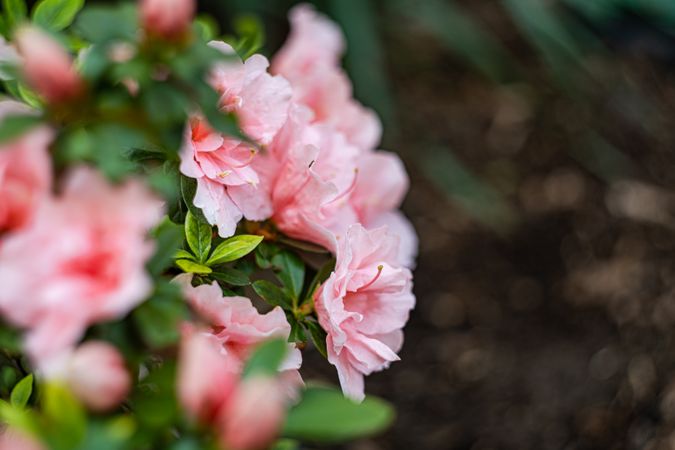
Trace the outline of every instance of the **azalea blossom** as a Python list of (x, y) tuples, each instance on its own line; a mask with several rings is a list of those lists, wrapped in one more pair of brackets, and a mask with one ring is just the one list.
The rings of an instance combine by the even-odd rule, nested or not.
[(146, 32), (152, 36), (156, 36), (166, 39), (178, 39), (184, 36), (189, 29), (196, 9), (196, 0), (142, 0), (140, 3), (140, 11), (141, 21)]
[(258, 376), (242, 379), (239, 366), (238, 356), (224, 348), (219, 338), (212, 332), (195, 328), (187, 324), (184, 328), (179, 361), (178, 384), (178, 394), (181, 402), (191, 416), (213, 426), (224, 448), (236, 450), (253, 450), (266, 448), (275, 438), (281, 427), (289, 400), (282, 382), (278, 379), (266, 376)]
[(319, 289), (314, 298), (315, 308), (321, 325), (327, 332), (327, 349), (329, 362), (336, 366), (342, 388), (346, 395), (358, 400), (364, 398), (364, 375), (387, 368), (391, 362), (399, 360), (397, 353), (402, 346), (403, 338), (402, 328), (408, 320), (409, 313), (416, 303), (412, 292), (411, 273), (398, 262), (398, 238), (388, 232), (386, 227), (368, 230), (357, 224), (350, 227), (338, 250), (335, 270)]
[[(252, 164), (256, 158), (258, 149), (250, 144), (214, 131), (202, 117), (196, 115), (190, 122), (181, 153), (181, 171), (184, 175), (197, 179), (197, 189), (194, 204), (201, 209), (209, 223), (217, 226), (221, 237), (231, 236), (242, 217), (252, 220), (264, 220), (272, 214), (268, 191), (259, 188), (260, 179)], [(290, 85), (284, 78), (267, 73), (268, 62), (262, 55), (253, 55), (244, 62), (234, 60), (220, 63), (214, 68), (210, 82), (219, 93), (221, 110), (236, 113), (243, 132), (261, 146), (268, 145), (286, 121), (292, 93)], [(233, 48), (221, 42), (212, 42), (212, 46), (227, 54), (233, 55)]]
[(27, 83), (49, 102), (53, 104), (71, 101), (81, 96), (85, 88), (84, 81), (75, 69), (72, 59), (63, 47), (42, 30), (33, 26), (23, 26), (16, 31), (15, 35), (17, 47), (22, 58), (22, 67)]
[(275, 56), (272, 63), (272, 72), (283, 76), (292, 83), (294, 100), (309, 107), (314, 113), (313, 121), (329, 125), (345, 135), (350, 142), (360, 148), (366, 150), (375, 148), (381, 139), (381, 124), (376, 114), (353, 99), (351, 84), (345, 72), (340, 66), (340, 60), (345, 48), (344, 39), (338, 27), (324, 16), (315, 11), (311, 5), (302, 4), (293, 8), (290, 13), (291, 33), (286, 43)]
[(111, 185), (98, 173), (86, 167), (78, 167), (69, 174), (61, 195), (44, 202), (37, 210), (30, 224), (7, 237), (0, 248), (0, 311), (9, 322), (26, 329), (25, 349), (39, 368), (49, 366), (49, 361), (68, 349), (79, 340), (88, 326), (97, 322), (121, 317), (145, 299), (152, 289), (152, 283), (144, 268), (155, 247), (146, 237), (148, 230), (159, 222), (162, 209), (161, 203), (140, 182), (132, 180), (118, 186)]
[[(0, 146), (0, 213), (0, 232), (17, 230), (29, 223), (39, 206), (50, 194), (52, 182), (52, 175), (51, 162), (48, 150), (53, 135), (52, 131), (44, 126), (40, 126)], [(24, 105), (13, 101), (0, 101), (0, 120), (14, 114), (29, 114), (31, 110)]]
[[(189, 304), (210, 328), (213, 336), (220, 344), (221, 352), (227, 355), (230, 370), (237, 373), (242, 371), (246, 360), (257, 345), (270, 339), (279, 338), (287, 340), (291, 332), (291, 328), (282, 309), (278, 306), (265, 314), (260, 314), (248, 298), (224, 296), (220, 287), (215, 281), (211, 284), (205, 284), (195, 287), (191, 286), (192, 274), (181, 274), (173, 280), (180, 285)], [(302, 358), (300, 351), (293, 344), (289, 344), (286, 357), (280, 368), (289, 384), (289, 391), (303, 383), (297, 370), (301, 366)]]

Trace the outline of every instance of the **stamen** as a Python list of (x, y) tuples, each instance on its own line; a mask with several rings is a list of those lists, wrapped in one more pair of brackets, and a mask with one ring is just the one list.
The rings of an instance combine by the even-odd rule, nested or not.
[(248, 159), (242, 163), (237, 165), (230, 165), (231, 167), (236, 169), (241, 168), (243, 168), (249, 165), (252, 161), (254, 157), (257, 152), (254, 148), (250, 149), (250, 155)]
[(351, 192), (355, 189), (358, 175), (358, 168), (354, 168), (354, 176), (349, 186), (341, 193), (329, 202), (324, 205), (325, 206), (332, 204), (346, 197), (351, 194)]
[(369, 288), (371, 286), (378, 280), (383, 270), (383, 265), (378, 265), (377, 269), (377, 273), (371, 281), (364, 285), (359, 288), (360, 290)]
[(231, 170), (227, 170), (222, 172), (221, 172), (217, 174), (218, 178), (220, 178), (222, 179), (230, 175), (232, 172)]

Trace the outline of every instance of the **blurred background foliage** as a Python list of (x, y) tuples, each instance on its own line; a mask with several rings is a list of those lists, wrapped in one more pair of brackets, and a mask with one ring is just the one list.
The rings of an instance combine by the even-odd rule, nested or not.
[[(349, 449), (675, 449), (675, 155), (675, 2), (671, 0), (318, 0), (312, 3), (342, 25), (349, 46), (344, 61), (358, 99), (379, 112), (385, 125), (383, 147), (400, 153), (411, 174), (412, 188), (404, 207), (420, 235), (420, 256), (415, 282), (419, 305), (408, 326), (401, 362), (369, 379), (368, 390), (396, 402), (400, 416), (393, 430), (381, 438), (352, 444)], [(262, 25), (267, 35), (262, 52), (270, 56), (281, 46), (288, 31), (287, 14), (294, 0), (203, 0), (200, 9), (216, 17), (222, 34)], [(332, 377), (330, 370), (315, 376)]]

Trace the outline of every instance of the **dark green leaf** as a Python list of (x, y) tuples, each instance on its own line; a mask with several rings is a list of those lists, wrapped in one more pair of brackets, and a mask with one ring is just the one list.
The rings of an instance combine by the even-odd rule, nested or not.
[(169, 267), (172, 262), (173, 256), (182, 243), (183, 239), (183, 227), (172, 222), (166, 217), (155, 230), (153, 234), (156, 240), (156, 252), (147, 264), (148, 269), (150, 273), (156, 276)]
[(0, 143), (4, 143), (20, 136), (41, 123), (42, 121), (41, 117), (34, 115), (16, 115), (5, 117), (0, 123)]
[(285, 357), (287, 352), (287, 341), (280, 339), (275, 339), (264, 342), (258, 346), (247, 360), (243, 373), (243, 377), (248, 377), (256, 375), (276, 375), (278, 369)]
[(313, 253), (319, 253), (326, 254), (330, 253), (327, 249), (312, 243), (295, 239), (289, 238), (284, 236), (279, 238), (279, 242), (299, 250), (305, 251)]
[(186, 216), (185, 227), (185, 233), (188, 245), (197, 258), (198, 262), (203, 262), (207, 260), (211, 248), (212, 234), (212, 228), (209, 224), (188, 212)]
[(303, 328), (300, 323), (291, 314), (287, 314), (287, 320), (291, 326), (291, 330), (288, 341), (291, 342), (306, 342), (307, 339)]
[(238, 55), (244, 60), (248, 58), (258, 51), (264, 44), (265, 39), (264, 28), (258, 18), (253, 15), (241, 15), (234, 20), (234, 29), (239, 38), (234, 47)]
[(35, 23), (49, 30), (58, 31), (62, 30), (71, 24), (77, 14), (84, 5), (84, 0), (40, 0), (35, 6), (32, 12), (32, 18)]
[(197, 187), (197, 183), (196, 179), (188, 177), (182, 175), (180, 179), (181, 181), (181, 191), (183, 199), (188, 209), (192, 215), (198, 218), (202, 222), (207, 222), (200, 208), (194, 207), (194, 199), (196, 192)]
[(189, 311), (178, 286), (174, 284), (165, 282), (157, 285), (156, 290), (152, 297), (141, 305), (132, 313), (132, 317), (144, 341), (153, 348), (162, 348), (177, 342), (180, 336), (179, 329), (180, 324), (188, 317)]
[(10, 401), (13, 406), (22, 408), (26, 406), (30, 397), (32, 393), (33, 387), (33, 374), (29, 374), (17, 383), (11, 392)]
[(305, 272), (305, 266), (302, 260), (295, 253), (288, 251), (284, 251), (273, 257), (272, 262), (274, 266), (278, 269), (277, 276), (290, 293), (296, 306), (303, 288)]
[(316, 290), (330, 275), (334, 270), (336, 261), (335, 258), (330, 258), (321, 268), (316, 274), (309, 286), (305, 295), (303, 302), (304, 303), (312, 300), (314, 296)]
[(210, 277), (217, 280), (233, 286), (245, 286), (251, 284), (249, 277), (242, 271), (230, 268), (224, 267), (218, 269), (218, 271), (210, 274)]
[(101, 43), (107, 43), (118, 40), (133, 41), (137, 38), (137, 16), (135, 4), (126, 4), (122, 6), (98, 6), (100, 5), (86, 7), (79, 15), (75, 23), (75, 31), (86, 40), (94, 44)]
[(309, 319), (304, 322), (304, 324), (310, 333), (312, 341), (319, 352), (327, 359), (327, 353), (326, 342), (327, 334), (325, 330), (321, 327), (319, 323)]
[(366, 398), (360, 405), (346, 398), (339, 392), (333, 389), (318, 387), (310, 387), (305, 390), (301, 401), (293, 408), (288, 413), (283, 433), (285, 437), (321, 443), (336, 443), (368, 436), (378, 433), (385, 429), (392, 423), (394, 416), (394, 410), (388, 403), (376, 398)]
[(264, 300), (268, 303), (274, 306), (280, 306), (284, 309), (292, 309), (292, 299), (280, 288), (271, 282), (264, 280), (258, 280), (252, 283), (252, 285), (255, 292)]
[(149, 376), (140, 382), (131, 397), (131, 404), (137, 418), (146, 427), (163, 431), (173, 427), (179, 413), (176, 395), (176, 364), (168, 361), (158, 368), (151, 370)]
[(272, 265), (271, 259), (279, 252), (279, 247), (269, 242), (264, 241), (256, 248), (255, 255), (256, 264), (263, 269), (269, 269)]
[(263, 240), (263, 236), (253, 235), (237, 235), (225, 240), (216, 247), (206, 264), (210, 266), (222, 264), (236, 260), (241, 258), (254, 250), (259, 243)]

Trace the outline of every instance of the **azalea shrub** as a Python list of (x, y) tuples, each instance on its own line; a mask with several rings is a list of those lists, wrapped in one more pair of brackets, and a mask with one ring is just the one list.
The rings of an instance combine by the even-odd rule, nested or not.
[[(414, 230), (398, 209), (409, 185), (405, 169), (396, 154), (377, 149), (382, 131), (378, 116), (352, 98), (351, 83), (340, 65), (345, 43), (340, 28), (307, 4), (290, 11), (291, 32), (285, 44), (270, 61), (259, 53), (264, 35), (255, 17), (235, 18), (236, 35), (221, 36), (212, 18), (196, 16), (194, 0), (143, 0), (138, 4), (84, 5), (82, 0), (40, 0), (29, 10), (22, 0), (3, 0), (0, 21), (0, 77), (5, 96), (0, 102), (0, 408), (1, 449), (293, 449), (305, 444), (335, 443), (379, 433), (391, 423), (395, 413), (385, 401), (365, 395), (364, 377), (399, 359), (404, 327), (414, 303), (411, 273), (417, 246)], [(340, 389), (302, 378), (302, 360), (305, 352), (319, 352), (336, 370)]]

